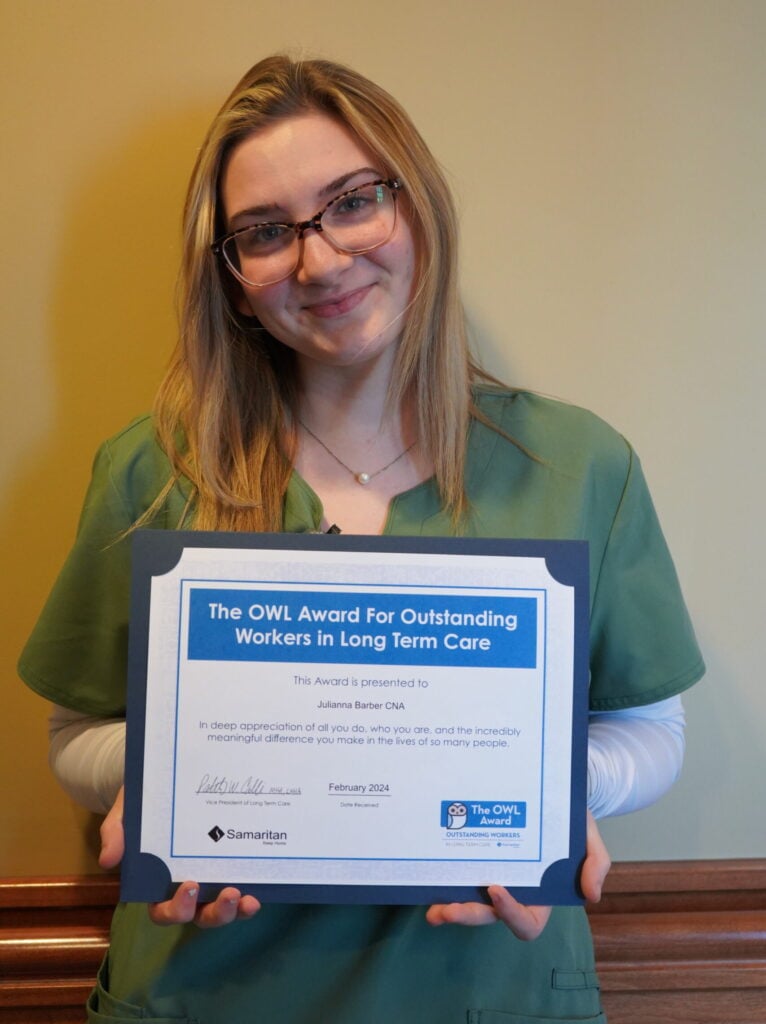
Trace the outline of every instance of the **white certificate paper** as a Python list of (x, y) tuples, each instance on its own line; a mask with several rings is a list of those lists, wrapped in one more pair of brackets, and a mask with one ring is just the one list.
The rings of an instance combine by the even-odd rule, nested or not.
[(149, 530), (135, 535), (131, 631), (123, 900), (164, 899), (181, 880), (196, 879), (207, 897), (231, 883), (266, 900), (421, 903), (441, 899), (482, 898), (486, 885), (500, 883), (528, 902), (578, 903), (577, 874), (584, 850), (587, 653), (587, 546), (582, 543), (184, 533)]

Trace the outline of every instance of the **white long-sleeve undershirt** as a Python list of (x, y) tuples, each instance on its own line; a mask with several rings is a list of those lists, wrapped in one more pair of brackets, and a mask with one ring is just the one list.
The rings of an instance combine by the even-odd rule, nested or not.
[(126, 727), (124, 719), (94, 717), (54, 704), (49, 719), (49, 764), (57, 780), (72, 799), (89, 810), (104, 814), (111, 808), (124, 778), (125, 744)]
[(588, 806), (596, 819), (632, 812), (650, 805), (664, 795), (677, 780), (681, 770), (685, 751), (685, 717), (681, 697), (676, 696), (648, 705), (610, 712), (590, 714), (588, 732)]
[[(590, 714), (588, 737), (588, 805), (595, 818), (624, 814), (649, 805), (659, 799), (677, 780), (683, 762), (685, 718), (680, 697), (676, 696), (653, 704), (617, 711)], [(107, 813), (124, 778), (125, 720), (92, 717), (54, 704), (49, 723), (50, 748), (49, 759), (54, 774), (64, 789), (76, 802), (97, 813)]]

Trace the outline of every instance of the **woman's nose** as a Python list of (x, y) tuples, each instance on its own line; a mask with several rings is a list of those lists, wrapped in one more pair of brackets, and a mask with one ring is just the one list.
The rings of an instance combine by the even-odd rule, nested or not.
[(339, 272), (348, 268), (353, 263), (354, 255), (338, 251), (321, 231), (309, 229), (304, 234), (301, 240), (301, 251), (299, 263), (295, 273), (296, 280), (300, 283), (313, 283), (330, 278)]

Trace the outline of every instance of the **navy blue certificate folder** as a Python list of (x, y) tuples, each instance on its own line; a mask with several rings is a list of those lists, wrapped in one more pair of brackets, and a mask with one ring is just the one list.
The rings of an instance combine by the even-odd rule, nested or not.
[[(212, 899), (227, 884), (267, 902), (418, 904), (487, 900), (495, 865), (510, 864), (532, 826), (543, 836), (549, 827), (543, 781), (538, 801), (519, 799), (511, 779), (494, 778), (480, 794), (455, 785), (433, 797), (424, 813), (443, 858), (392, 854), (388, 783), (355, 776), (323, 783), (322, 797), (333, 814), (342, 806), (374, 824), (381, 822), (381, 856), (344, 854), (340, 835), (337, 854), (328, 855), (321, 815), (313, 827), (318, 853), (305, 853), (312, 838), (290, 848), (297, 814), (312, 810), (306, 792), (316, 775), (317, 743), (294, 744), (288, 764), (300, 766), (302, 785), (291, 781), (267, 782), (271, 749), (289, 743), (289, 736), (260, 735), (247, 755), (254, 768), (246, 775), (189, 765), (181, 706), (187, 686), (180, 666), (222, 666), (211, 699), (226, 698), (226, 672), (258, 671), (259, 682), (278, 672), (295, 707), (310, 694), (313, 720), (305, 725), (283, 726), (287, 730), (354, 730), (363, 734), (376, 759), (407, 757), (411, 765), (426, 764), (434, 731), (422, 724), (408, 740), (377, 739), (405, 706), (404, 691), (365, 691), (344, 702), (333, 692), (312, 689), (341, 664), (346, 684), (361, 663), (370, 676), (413, 677), (431, 672), (504, 671), (506, 665), (532, 672), (543, 643), (571, 650), (571, 680), (565, 682), (571, 713), (571, 764), (565, 765), (569, 791), (556, 797), (568, 810), (568, 851), (543, 868), (539, 884), (507, 884), (522, 903), (544, 905), (583, 903), (578, 881), (586, 845), (586, 781), (589, 644), (587, 542), (297, 534), (247, 534), (145, 529), (134, 533), (128, 681), (125, 810), (126, 849), (122, 867), (122, 900), (151, 903), (169, 898), (183, 880), (199, 881), (203, 899)], [(499, 568), (536, 559), (559, 589), (570, 587), (573, 610), (564, 639), (535, 632), (534, 608), (547, 609), (546, 595), (504, 594), (502, 586), (462, 587), (454, 569), (467, 554)], [(333, 557), (362, 567), (395, 556), (404, 567), (435, 556), (451, 583), (440, 592), (437, 573), (397, 585), (326, 580)], [(179, 655), (174, 671), (152, 671), (158, 633), (156, 580), (165, 578), (166, 619)], [(470, 739), (448, 741), (456, 747), (508, 747), (517, 732), (500, 713), (494, 728), (460, 730)], [(433, 878), (423, 882), (423, 861), (482, 864), (471, 884), (442, 878), (437, 864)], [(226, 745), (224, 714), (194, 721), (193, 743), (204, 726), (216, 756)], [(240, 561), (257, 568), (228, 578), (221, 565)], [(170, 707), (168, 728), (159, 733), (152, 707)], [(189, 553), (203, 551), (210, 560), (211, 572), (201, 572)], [(357, 754), (343, 752), (344, 764), (364, 763), (363, 745)], [(382, 881), (380, 862), (396, 862), (393, 876)], [(311, 560), (321, 558), (323, 583), (316, 583)], [(259, 559), (277, 560), (278, 568), (260, 571)], [(281, 829), (278, 803), (293, 826)], [(437, 688), (432, 688), (429, 708), (438, 707)], [(406, 787), (399, 786), (395, 799), (407, 802)], [(348, 624), (362, 621), (375, 625), (354, 630)], [(423, 753), (404, 752), (420, 741)], [(275, 881), (275, 863), (286, 872)], [(427, 626), (428, 642), (417, 639)]]

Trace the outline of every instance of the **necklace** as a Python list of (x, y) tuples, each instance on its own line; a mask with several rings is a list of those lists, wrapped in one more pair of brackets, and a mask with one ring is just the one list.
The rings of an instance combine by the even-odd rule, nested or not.
[(360, 485), (364, 486), (368, 484), (376, 477), (382, 474), (412, 450), (418, 441), (415, 441), (386, 465), (372, 473), (354, 470), (350, 467), (331, 450), (301, 419), (296, 420), (304, 430), (341, 466), (349, 472)]

